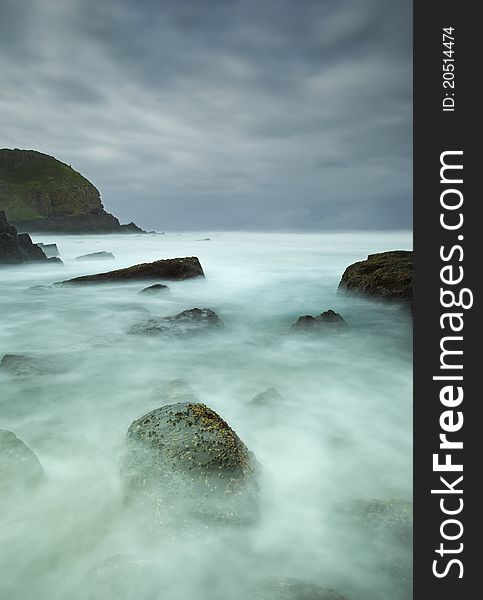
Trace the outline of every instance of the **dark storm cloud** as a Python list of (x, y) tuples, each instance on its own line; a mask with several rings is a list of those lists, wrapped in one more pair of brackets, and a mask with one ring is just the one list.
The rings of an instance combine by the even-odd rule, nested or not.
[(35, 148), (53, 155), (77, 168), (100, 188), (106, 206), (125, 220), (133, 219), (150, 228), (177, 229), (246, 228), (398, 228), (411, 226), (411, 3), (407, 0), (102, 0), (34, 0), (23, 2), (3, 0), (0, 43), (2, 147)]

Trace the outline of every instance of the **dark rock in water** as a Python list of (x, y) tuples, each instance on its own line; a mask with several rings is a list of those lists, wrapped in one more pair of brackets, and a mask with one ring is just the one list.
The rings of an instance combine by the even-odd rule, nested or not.
[(247, 595), (246, 600), (345, 600), (345, 598), (333, 590), (324, 588), (316, 585), (291, 578), (279, 577), (272, 577), (265, 580), (259, 584)]
[(0, 497), (4, 497), (14, 492), (31, 492), (32, 487), (40, 482), (44, 475), (43, 469), (38, 459), (32, 450), (13, 433), (4, 429), (0, 429)]
[(182, 280), (197, 277), (204, 277), (203, 270), (197, 257), (187, 257), (183, 258), (179, 258), (159, 260), (151, 263), (145, 263), (122, 269), (93, 275), (89, 275), (78, 277), (62, 282), (63, 284), (92, 283), (113, 283), (125, 281), (137, 281), (158, 279), (173, 280)]
[(96, 252), (87, 254), (79, 256), (74, 259), (77, 261), (101, 260), (114, 260), (115, 256), (112, 253), (103, 251)]
[(33, 243), (29, 235), (25, 233), (18, 234), (16, 228), (8, 222), (4, 211), (0, 209), (0, 264), (17, 264), (34, 261), (47, 262), (47, 257), (39, 246)]
[(61, 256), (60, 255), (57, 245), (55, 243), (47, 244), (45, 244), (40, 242), (36, 244), (43, 250), (43, 251), (47, 257), (48, 258), (57, 257)]
[(160, 574), (153, 564), (143, 559), (128, 555), (116, 555), (108, 558), (91, 571), (89, 584), (90, 596), (88, 600), (162, 600), (160, 593), (162, 586)]
[(209, 238), (205, 238), (197, 240), (198, 241), (211, 241), (211, 239)]
[(339, 291), (377, 298), (385, 300), (411, 302), (412, 298), (413, 256), (413, 251), (389, 251), (382, 253), (369, 255), (367, 259), (350, 265), (345, 271), (339, 285)]
[(11, 222), (24, 232), (101, 233), (131, 232), (135, 228), (136, 232), (143, 232), (132, 224), (123, 227), (117, 218), (105, 211), (98, 191), (92, 183), (69, 166), (48, 155), (31, 150), (9, 149), (0, 149), (0, 210), (5, 210)]
[(330, 309), (315, 317), (309, 315), (301, 316), (292, 327), (293, 329), (302, 330), (320, 330), (345, 328), (347, 325), (346, 321), (341, 316), (341, 315)]
[(47, 263), (50, 264), (64, 265), (63, 261), (58, 257), (51, 257), (47, 259)]
[(139, 227), (133, 222), (131, 222), (127, 224), (121, 224), (120, 227), (120, 232), (123, 233), (139, 233), (143, 234), (148, 233)]
[(169, 291), (169, 287), (167, 285), (163, 284), (154, 284), (152, 285), (147, 287), (140, 291), (139, 293), (152, 294), (156, 294), (160, 292), (165, 292)]
[(47, 357), (38, 357), (22, 355), (5, 354), (0, 362), (0, 370), (7, 372), (11, 375), (19, 377), (39, 376), (59, 373), (63, 370), (60, 364), (51, 358)]
[(242, 523), (254, 520), (258, 514), (258, 493), (256, 460), (236, 434), (218, 414), (201, 403), (181, 402), (156, 409), (133, 422), (128, 431), (121, 463), (121, 471), (125, 500), (129, 503), (139, 503), (143, 513), (151, 516), (156, 524), (189, 520), (195, 518)]
[(204, 309), (194, 308), (182, 312), (176, 315), (157, 319), (150, 319), (147, 321), (135, 324), (130, 328), (129, 333), (136, 334), (161, 335), (175, 335), (175, 336), (199, 333), (207, 330), (225, 327), (223, 323), (213, 310), (205, 308)]

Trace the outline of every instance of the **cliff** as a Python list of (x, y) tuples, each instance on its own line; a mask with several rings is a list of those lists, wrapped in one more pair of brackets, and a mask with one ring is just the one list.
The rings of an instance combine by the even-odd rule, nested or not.
[(10, 222), (21, 232), (94, 233), (143, 232), (133, 223), (122, 226), (117, 218), (104, 210), (98, 189), (88, 180), (69, 166), (48, 155), (32, 150), (20, 150), (0, 149), (0, 210), (4, 210)]

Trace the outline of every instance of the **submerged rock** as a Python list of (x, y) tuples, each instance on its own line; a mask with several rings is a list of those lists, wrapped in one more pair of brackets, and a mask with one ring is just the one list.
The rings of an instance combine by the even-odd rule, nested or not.
[(301, 316), (292, 327), (292, 329), (303, 330), (332, 330), (347, 327), (347, 324), (341, 315), (330, 309), (315, 317), (309, 315)]
[(60, 255), (57, 245), (55, 243), (45, 244), (40, 242), (36, 244), (43, 250), (43, 251), (47, 257), (48, 258), (57, 257), (61, 256)]
[(247, 595), (246, 600), (345, 600), (345, 598), (333, 590), (321, 587), (314, 584), (304, 582), (294, 578), (276, 577), (272, 577), (266, 579), (251, 590), (249, 595)]
[(160, 388), (157, 393), (158, 397), (166, 404), (172, 404), (182, 402), (189, 402), (196, 403), (197, 399), (189, 383), (182, 379), (176, 379), (171, 381), (170, 381)]
[(43, 469), (38, 459), (32, 450), (13, 433), (7, 430), (0, 429), (0, 496), (4, 496), (18, 492), (26, 492), (31, 491), (32, 486), (37, 485), (42, 479), (44, 475)]
[(408, 549), (412, 545), (413, 525), (413, 508), (412, 503), (408, 501), (395, 499), (385, 500), (378, 500), (374, 499), (368, 500), (363, 499), (353, 502), (349, 507), (349, 512), (353, 521), (366, 530), (373, 536), (373, 540), (389, 537), (403, 545), (407, 545)]
[(91, 571), (89, 585), (90, 595), (89, 600), (148, 600), (161, 600), (162, 596), (159, 591), (163, 585), (155, 565), (143, 559), (128, 555), (115, 555), (106, 559)]
[(274, 409), (284, 403), (284, 399), (277, 389), (273, 388), (267, 388), (266, 390), (258, 394), (251, 399), (249, 403), (250, 406), (254, 407)]
[(138, 293), (152, 294), (156, 294), (160, 292), (165, 292), (169, 291), (169, 287), (167, 285), (157, 283), (159, 284), (154, 284), (143, 289)]
[(160, 260), (150, 263), (145, 263), (118, 270), (91, 275), (81, 276), (60, 283), (63, 284), (104, 283), (113, 283), (127, 281), (139, 281), (156, 279), (177, 280), (182, 280), (197, 277), (204, 277), (203, 269), (197, 257), (186, 257), (184, 258), (177, 258)]
[(5, 354), (0, 362), (0, 370), (7, 372), (11, 375), (19, 377), (37, 376), (60, 373), (63, 369), (54, 358), (42, 356), (43, 357), (9, 354)]
[(364, 545), (373, 567), (379, 577), (388, 579), (391, 583), (394, 598), (412, 598), (412, 562), (413, 540), (413, 505), (409, 501), (394, 499), (388, 500), (366, 499), (353, 502), (346, 508), (345, 515), (349, 517), (352, 530), (358, 533), (360, 539), (359, 544)]
[(75, 258), (76, 261), (103, 260), (114, 260), (115, 256), (110, 252), (102, 251), (91, 253), (82, 255)]
[(36, 261), (39, 262), (47, 262), (47, 257), (41, 248), (37, 245), (33, 243), (30, 237), (27, 233), (18, 234), (16, 228), (8, 222), (4, 211), (0, 209), (0, 264), (17, 264)]
[(159, 335), (170, 335), (179, 336), (200, 333), (207, 330), (220, 328), (224, 327), (223, 323), (213, 310), (205, 308), (201, 309), (197, 308), (193, 308), (182, 312), (176, 315), (162, 318), (153, 319), (133, 325), (130, 329), (128, 333), (136, 334)]
[(181, 402), (156, 409), (133, 422), (128, 431), (121, 463), (121, 474), (125, 498), (128, 503), (140, 503), (143, 513), (151, 515), (157, 525), (173, 520), (182, 521), (192, 518), (204, 518), (210, 521), (249, 522), (258, 516), (257, 493), (256, 460), (237, 435), (217, 413), (201, 403)]
[(339, 285), (339, 291), (386, 300), (412, 302), (413, 255), (413, 251), (389, 251), (381, 253), (369, 255), (367, 259), (350, 265), (345, 271)]
[(35, 293), (42, 294), (49, 293), (53, 290), (52, 286), (48, 285), (40, 284), (39, 285), (35, 285), (31, 286), (25, 290), (26, 292), (31, 293)]

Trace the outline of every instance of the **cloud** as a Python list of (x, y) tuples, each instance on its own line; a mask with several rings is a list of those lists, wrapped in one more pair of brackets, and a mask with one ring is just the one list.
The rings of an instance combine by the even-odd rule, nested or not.
[(0, 91), (2, 147), (38, 148), (74, 166), (100, 188), (105, 206), (124, 220), (133, 219), (148, 228), (174, 229), (255, 228), (301, 229), (392, 228), (411, 227), (411, 100), (411, 5), (405, 0), (204, 0), (103, 0), (33, 0), (29, 4), (8, 0), (2, 4), (0, 59), (3, 81)]

